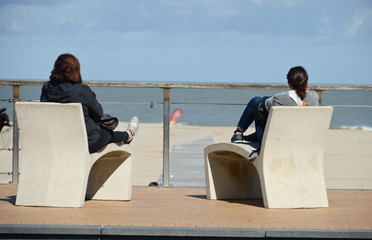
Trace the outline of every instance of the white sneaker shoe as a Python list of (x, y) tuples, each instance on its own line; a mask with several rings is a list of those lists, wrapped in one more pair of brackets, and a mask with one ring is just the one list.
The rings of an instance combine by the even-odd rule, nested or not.
[(137, 132), (139, 127), (139, 121), (138, 117), (134, 116), (134, 118), (133, 116), (128, 124), (128, 129), (126, 129), (130, 131), (132, 135), (132, 136), (125, 142), (129, 144), (133, 139)]

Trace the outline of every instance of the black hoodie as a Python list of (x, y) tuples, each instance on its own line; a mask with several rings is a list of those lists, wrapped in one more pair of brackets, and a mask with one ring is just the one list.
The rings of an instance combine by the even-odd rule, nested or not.
[(88, 139), (88, 145), (90, 146), (95, 143), (98, 139), (100, 134), (99, 132), (99, 128), (97, 124), (98, 120), (102, 117), (103, 113), (102, 107), (97, 100), (94, 92), (87, 86), (82, 84), (70, 82), (58, 83), (53, 83), (49, 81), (43, 84), (40, 100), (42, 102), (48, 102), (71, 103), (81, 103), (83, 111), (85, 122)]

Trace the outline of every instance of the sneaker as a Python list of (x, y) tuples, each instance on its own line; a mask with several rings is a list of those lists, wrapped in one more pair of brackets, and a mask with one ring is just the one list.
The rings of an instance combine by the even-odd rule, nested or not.
[(234, 133), (234, 134), (231, 139), (231, 143), (243, 143), (243, 135), (242, 133), (238, 134), (235, 132)]
[(255, 160), (258, 156), (260, 152), (260, 148), (255, 150), (254, 150), (249, 154), (248, 159), (250, 161)]
[(134, 118), (133, 116), (128, 124), (128, 129), (126, 129), (130, 131), (132, 135), (132, 136), (125, 142), (129, 144), (133, 139), (137, 132), (139, 127), (139, 120), (135, 115)]

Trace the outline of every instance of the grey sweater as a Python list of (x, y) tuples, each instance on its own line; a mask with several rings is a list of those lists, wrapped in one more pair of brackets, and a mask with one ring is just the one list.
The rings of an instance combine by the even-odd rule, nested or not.
[[(299, 105), (290, 97), (289, 91), (285, 91), (287, 92), (282, 92), (274, 95), (266, 100), (265, 103), (265, 107), (268, 113), (271, 107), (272, 106), (295, 106)], [(308, 90), (305, 97), (304, 102), (305, 102), (307, 106), (318, 106), (319, 104), (319, 95), (314, 91)]]

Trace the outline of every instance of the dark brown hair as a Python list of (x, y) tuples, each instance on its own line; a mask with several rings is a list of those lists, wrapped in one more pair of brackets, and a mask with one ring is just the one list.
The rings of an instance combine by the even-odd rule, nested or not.
[(53, 70), (51, 72), (50, 78), (49, 78), (51, 82), (55, 83), (62, 82), (71, 82), (80, 83), (83, 81), (82, 80), (80, 72), (80, 64), (77, 58), (71, 54), (66, 53), (59, 56), (55, 62)]
[(307, 88), (308, 80), (308, 76), (306, 71), (303, 67), (299, 66), (298, 66), (291, 68), (288, 73), (287, 76), (288, 83), (290, 84), (302, 100), (305, 98)]

